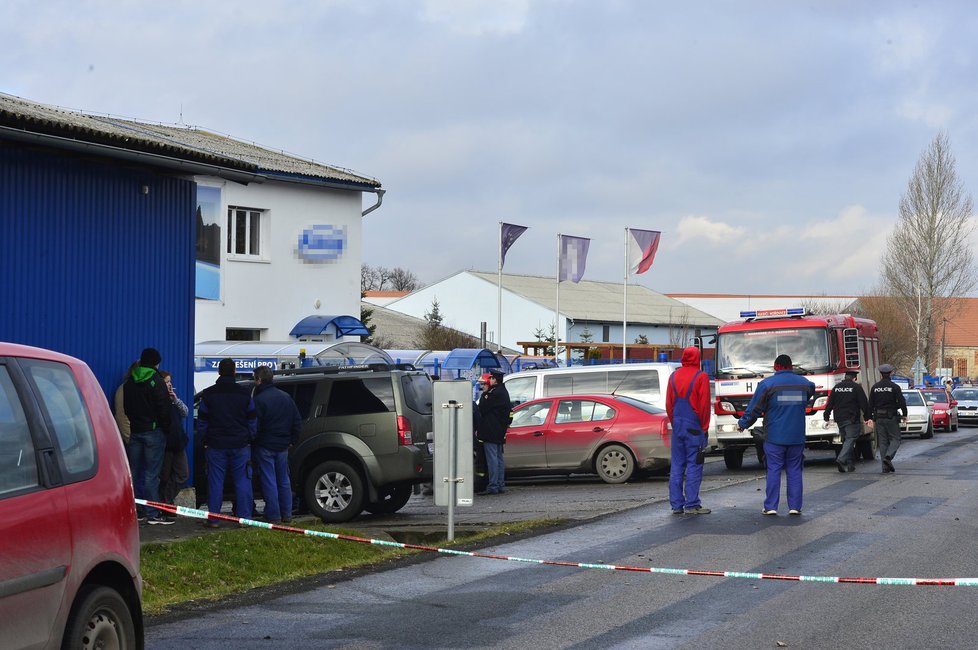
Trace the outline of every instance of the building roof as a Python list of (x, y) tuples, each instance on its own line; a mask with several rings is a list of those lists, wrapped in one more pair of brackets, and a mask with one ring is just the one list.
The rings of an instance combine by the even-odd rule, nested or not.
[(104, 115), (88, 114), (29, 101), (0, 92), (0, 137), (31, 134), (58, 138), (66, 143), (86, 143), (183, 160), (194, 161), (275, 178), (279, 180), (348, 185), (353, 189), (372, 189), (380, 187), (380, 182), (338, 167), (327, 165), (243, 141), (195, 126), (154, 124)]
[(941, 331), (936, 332), (936, 337), (939, 342), (943, 333), (945, 346), (956, 347), (978, 347), (978, 298), (957, 298), (955, 302), (955, 311), (948, 318), (945, 328)]
[(361, 302), (362, 309), (372, 310), (367, 325), (375, 325), (375, 330), (372, 339), (379, 342), (387, 349), (414, 349), (426, 324), (425, 320), (416, 318), (373, 304)]
[[(559, 303), (560, 312), (577, 321), (621, 322), (623, 318), (624, 287), (622, 283), (603, 282), (583, 280), (578, 283), (562, 282), (560, 286)], [(629, 284), (627, 297), (628, 323), (658, 324), (687, 324), (691, 326), (717, 327), (722, 321), (696, 308), (637, 284)], [(556, 309), (556, 283), (554, 277), (502, 274), (502, 285), (504, 289), (550, 309)], [(496, 273), (468, 271), (474, 276), (496, 285), (498, 277)]]

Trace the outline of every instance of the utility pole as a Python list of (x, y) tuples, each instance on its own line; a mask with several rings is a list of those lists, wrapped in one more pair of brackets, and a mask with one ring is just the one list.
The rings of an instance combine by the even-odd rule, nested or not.
[[(942, 327), (942, 337), (940, 351), (940, 361), (937, 367), (944, 367), (944, 358), (945, 344), (946, 330), (947, 318), (943, 318)], [(953, 369), (952, 372), (953, 375)]]

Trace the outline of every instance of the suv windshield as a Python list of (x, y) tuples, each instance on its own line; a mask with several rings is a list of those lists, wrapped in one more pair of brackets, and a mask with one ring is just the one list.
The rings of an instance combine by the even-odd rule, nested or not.
[(718, 374), (731, 376), (772, 371), (774, 359), (781, 354), (789, 355), (794, 366), (809, 371), (824, 371), (830, 367), (827, 334), (825, 330), (816, 328), (790, 329), (783, 329), (730, 332), (720, 334), (717, 344), (717, 364)]

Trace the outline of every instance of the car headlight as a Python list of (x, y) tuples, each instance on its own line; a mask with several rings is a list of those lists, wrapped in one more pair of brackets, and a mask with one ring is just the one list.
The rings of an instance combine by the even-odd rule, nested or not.
[(823, 408), (827, 405), (828, 398), (827, 396), (823, 396), (816, 399), (814, 403), (814, 408)]
[(732, 403), (731, 402), (721, 401), (719, 404), (721, 410), (732, 413), (736, 411)]

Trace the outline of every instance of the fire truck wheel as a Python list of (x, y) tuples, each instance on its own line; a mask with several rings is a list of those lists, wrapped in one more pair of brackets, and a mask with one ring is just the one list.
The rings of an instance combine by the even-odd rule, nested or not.
[(724, 460), (727, 468), (733, 470), (739, 469), (742, 467), (744, 451), (743, 449), (726, 449), (724, 452)]

